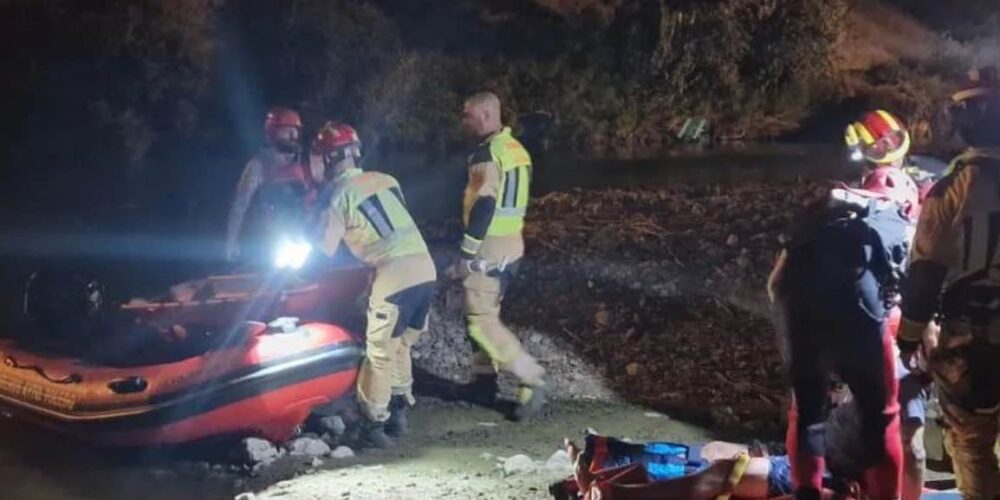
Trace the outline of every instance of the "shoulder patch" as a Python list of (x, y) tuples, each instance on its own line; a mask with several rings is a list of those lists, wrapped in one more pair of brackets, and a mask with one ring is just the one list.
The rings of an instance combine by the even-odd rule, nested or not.
[(468, 165), (473, 165), (491, 162), (494, 160), (491, 152), (489, 143), (477, 146), (475, 150), (468, 156)]

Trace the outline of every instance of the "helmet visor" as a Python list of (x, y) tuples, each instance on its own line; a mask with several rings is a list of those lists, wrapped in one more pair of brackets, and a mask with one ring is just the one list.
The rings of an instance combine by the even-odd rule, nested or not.
[(881, 137), (873, 143), (862, 146), (862, 152), (864, 157), (872, 161), (879, 161), (884, 159), (893, 153), (899, 150), (903, 145), (905, 141), (905, 133), (902, 131), (894, 131)]

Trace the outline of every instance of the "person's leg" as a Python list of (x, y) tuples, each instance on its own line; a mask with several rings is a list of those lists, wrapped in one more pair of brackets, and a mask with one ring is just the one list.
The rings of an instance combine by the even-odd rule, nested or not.
[(899, 498), (902, 479), (902, 441), (899, 425), (898, 383), (895, 372), (895, 358), (894, 339), (886, 330), (882, 321), (874, 320), (868, 314), (860, 313), (844, 318), (842, 350), (838, 354), (838, 369), (851, 390), (861, 417), (861, 442), (864, 446), (865, 458), (860, 462), (867, 465), (864, 474), (864, 480), (868, 495), (874, 500), (886, 499), (891, 500)]
[(397, 323), (399, 312), (398, 307), (373, 295), (370, 300), (368, 314), (368, 326), (366, 330), (366, 354), (360, 370), (357, 384), (358, 392), (357, 396), (362, 413), (366, 420), (365, 433), (370, 444), (380, 447), (387, 447), (393, 444), (385, 434), (385, 423), (390, 417), (389, 405), (393, 380), (393, 372), (396, 354), (400, 340), (392, 335)]
[(387, 300), (397, 304), (401, 311), (400, 322), (394, 335), (398, 335), (400, 339), (395, 358), (393, 373), (392, 396), (404, 396), (408, 401), (413, 402), (412, 387), (413, 382), (412, 369), (411, 349), (428, 327), (428, 320), (431, 303), (435, 291), (434, 283), (424, 283), (406, 289)]
[(431, 301), (433, 297), (434, 287), (432, 282), (409, 288), (401, 293), (396, 300), (399, 304), (401, 312), (400, 324), (406, 327), (399, 336), (393, 367), (390, 407), (391, 415), (387, 425), (387, 433), (398, 436), (406, 434), (408, 428), (407, 411), (415, 402), (412, 390), (413, 383), (411, 349), (426, 329)]
[(821, 490), (824, 468), (826, 395), (829, 375), (824, 362), (823, 326), (809, 306), (795, 297), (790, 297), (782, 303), (784, 327), (788, 340), (790, 376), (793, 388), (793, 397), (789, 410), (786, 443), (792, 470), (793, 483), (798, 498), (817, 498)]
[(902, 433), (904, 457), (902, 494), (902, 500), (919, 500), (922, 494), (926, 464), (926, 452), (924, 446), (924, 426), (918, 421), (908, 420), (902, 423)]
[(949, 428), (945, 435), (947, 446), (951, 456), (957, 484), (964, 498), (976, 500), (993, 500), (1000, 489), (1000, 481), (997, 457), (993, 451), (998, 429), (997, 414), (979, 414), (967, 411), (945, 402), (942, 397), (941, 405), (945, 420)]
[[(386, 423), (391, 415), (389, 407), (394, 385), (398, 376), (397, 358), (403, 338), (403, 332), (409, 325), (409, 318), (414, 310), (410, 299), (417, 285), (435, 280), (434, 268), (428, 256), (416, 259), (403, 259), (387, 262), (375, 270), (369, 301), (366, 335), (366, 357), (358, 377), (358, 397), (362, 413), (366, 418), (365, 435), (370, 444), (381, 447), (395, 445), (386, 434)], [(424, 265), (420, 265), (420, 261), (425, 261)]]
[(797, 494), (802, 498), (813, 498), (809, 495), (818, 495), (822, 486), (822, 477), (825, 467), (824, 457), (825, 451), (825, 396), (827, 385), (827, 374), (822, 370), (819, 358), (815, 354), (805, 355), (808, 350), (793, 348), (792, 377), (794, 396), (790, 412), (787, 445), (791, 459), (794, 482)]
[(946, 324), (942, 328), (940, 345), (931, 356), (930, 367), (936, 386), (945, 425), (946, 449), (950, 452), (958, 486), (964, 498), (993, 500), (1000, 492), (1000, 472), (994, 448), (998, 432), (1000, 377), (1000, 347), (975, 337), (962, 323)]
[[(483, 274), (474, 274), (465, 280), (465, 302), (469, 335), (489, 357), (496, 368), (513, 374), (520, 381), (519, 408), (527, 408), (532, 400), (540, 399), (535, 392), (543, 390), (545, 371), (530, 354), (525, 351), (518, 339), (500, 320), (501, 285), (500, 278)], [(478, 378), (486, 376), (484, 366), (474, 366), (473, 370)], [(475, 358), (482, 365), (486, 358), (480, 355)], [(482, 384), (485, 388), (489, 384)]]

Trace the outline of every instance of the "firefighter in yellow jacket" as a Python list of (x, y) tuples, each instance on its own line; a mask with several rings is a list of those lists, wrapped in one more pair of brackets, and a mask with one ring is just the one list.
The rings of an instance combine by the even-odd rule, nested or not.
[(436, 270), (422, 236), (408, 211), (405, 199), (397, 181), (387, 174), (363, 171), (356, 166), (361, 144), (356, 131), (349, 126), (327, 123), (321, 130), (314, 144), (315, 153), (323, 158), (328, 182), (320, 196), (320, 247), (325, 254), (333, 255), (342, 240), (355, 256), (375, 270), (367, 313), (366, 354), (358, 379), (358, 401), (365, 419), (364, 437), (371, 445), (384, 448), (394, 446), (393, 437), (399, 437), (406, 433), (406, 411), (414, 403), (410, 349), (427, 326), (427, 321), (436, 278)]
[(1000, 492), (1000, 468), (993, 448), (1000, 432), (1000, 264), (1000, 84), (993, 69), (971, 71), (969, 85), (953, 96), (950, 112), (956, 128), (970, 149), (955, 161), (953, 170), (933, 187), (923, 207), (915, 238), (907, 281), (903, 291), (903, 315), (898, 342), (905, 361), (921, 348), (922, 334), (937, 317), (942, 322), (938, 347), (930, 354), (929, 367), (937, 387), (947, 428), (946, 437), (961, 492), (965, 499), (994, 499)]
[(461, 258), (453, 272), (463, 279), (468, 332), (474, 341), (475, 351), (473, 362), (474, 381), (471, 386), (475, 399), (488, 404), (493, 404), (497, 388), (497, 370), (513, 373), (519, 381), (518, 404), (512, 416), (519, 421), (532, 416), (542, 409), (545, 397), (544, 370), (523, 348), (517, 337), (499, 319), (502, 298), (519, 265), (524, 252), (522, 232), (528, 202), (532, 160), (524, 147), (511, 134), (510, 128), (502, 126), (499, 99), (494, 93), (482, 92), (472, 96), (465, 102), (462, 120), (466, 129), (480, 141), (468, 160), (468, 181), (463, 202), (463, 219), (464, 233), (461, 245)]

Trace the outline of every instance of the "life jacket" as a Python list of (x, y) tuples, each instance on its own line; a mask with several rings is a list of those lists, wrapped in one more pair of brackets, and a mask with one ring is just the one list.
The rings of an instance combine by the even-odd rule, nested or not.
[(286, 165), (265, 169), (263, 182), (259, 189), (258, 196), (259, 202), (264, 213), (265, 223), (271, 227), (293, 224), (300, 225), (314, 208), (318, 191), (306, 164), (297, 161)]
[(845, 280), (856, 278), (842, 271), (845, 269), (864, 269), (872, 272), (882, 288), (895, 286), (901, 279), (905, 268), (914, 229), (908, 218), (904, 216), (897, 204), (888, 200), (870, 198), (842, 189), (833, 189), (828, 205), (810, 218), (793, 236), (787, 246), (789, 265), (794, 266), (797, 261), (807, 261), (815, 272), (826, 273), (835, 279), (842, 275)]

